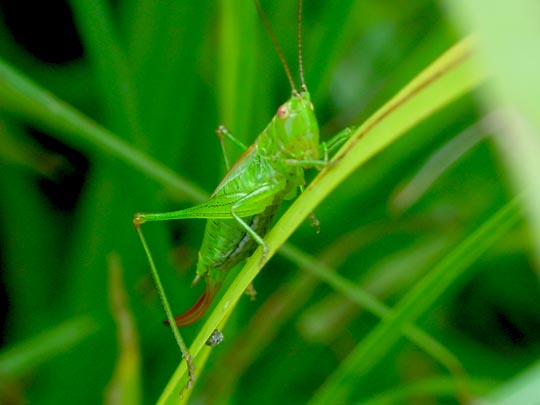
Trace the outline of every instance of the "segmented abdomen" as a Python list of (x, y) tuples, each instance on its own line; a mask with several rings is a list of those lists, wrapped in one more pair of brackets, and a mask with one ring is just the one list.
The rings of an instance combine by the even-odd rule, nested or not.
[[(243, 227), (235, 219), (228, 219), (226, 220), (208, 220), (206, 225), (205, 234), (199, 256), (199, 262), (197, 268), (198, 274), (202, 274), (198, 271), (213, 271), (215, 278), (223, 278), (228, 270), (245, 259), (252, 255), (258, 246), (256, 242), (252, 239)], [(269, 206), (260, 214), (255, 215), (251, 217), (242, 218), (259, 236), (264, 237), (268, 230), (275, 216), (277, 210), (282, 199)]]

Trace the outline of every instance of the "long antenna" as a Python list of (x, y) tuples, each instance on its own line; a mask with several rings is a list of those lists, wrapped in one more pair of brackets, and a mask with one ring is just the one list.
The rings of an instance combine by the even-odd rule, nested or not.
[[(297, 94), (298, 92), (295, 86), (293, 78), (291, 72), (279, 43), (273, 31), (269, 21), (260, 4), (259, 0), (254, 0), (259, 14), (267, 31), (268, 32), (276, 50), (280, 59), (286, 75), (290, 83), (291, 87), (293, 93)], [(305, 84), (301, 86), (304, 88)]]
[(302, 42), (302, 14), (303, 4), (302, 0), (298, 0), (298, 9), (297, 30), (298, 52), (298, 60), (299, 72), (301, 84), (301, 89), (304, 93), (308, 91), (307, 86), (305, 82), (304, 75), (303, 63)]

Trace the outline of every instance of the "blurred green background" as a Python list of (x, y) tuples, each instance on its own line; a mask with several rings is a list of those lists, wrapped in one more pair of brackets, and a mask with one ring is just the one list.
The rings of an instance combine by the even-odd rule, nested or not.
[[(110, 156), (91, 142), (28, 118), (15, 102), (0, 100), (0, 250), (3, 305), (0, 362), (0, 403), (154, 403), (179, 362), (179, 353), (170, 332), (162, 325), (163, 313), (142, 249), (131, 224), (134, 212), (171, 210), (190, 206), (217, 185), (225, 170), (215, 129), (220, 123), (249, 145), (291, 92), (282, 68), (251, 0), (133, 1), (82, 0), (37, 2), (0, 1), (0, 53), (1, 61), (187, 180), (193, 187), (172, 189), (145, 170), (137, 170), (127, 161)], [(525, 121), (537, 112), (540, 81), (534, 74), (539, 64), (540, 34), (529, 27), (536, 2), (521, 1), (510, 7), (476, 9), (465, 2), (309, 0), (303, 6), (305, 76), (325, 140), (347, 125), (358, 125), (442, 53), (473, 30), (479, 30), (483, 61), (492, 62), (494, 80), (432, 115), (350, 177), (316, 211), (322, 228), (318, 236), (307, 223), (296, 231), (290, 243), (336, 269), (339, 274), (392, 306), (443, 258), (525, 186), (534, 187), (522, 221), (470, 267), (469, 271), (417, 323), (459, 359), (466, 375), (454, 375), (405, 338), (383, 358), (353, 394), (354, 403), (460, 403), (471, 397), (490, 397), (494, 403), (539, 403), (540, 395), (531, 388), (540, 376), (540, 310), (538, 230), (539, 206), (534, 206), (538, 120)], [(226, 340), (213, 351), (192, 395), (192, 403), (305, 403), (380, 320), (278, 254), (256, 279), (257, 300), (242, 299), (225, 327)], [(203, 287), (190, 288), (204, 223), (196, 220), (147, 225), (145, 229), (174, 311), (179, 314), (196, 300)], [(288, 0), (261, 1), (293, 72), (297, 72), (296, 2)], [(534, 136), (524, 143), (511, 134), (500, 107), (515, 106)], [(181, 331), (190, 343), (198, 329), (198, 323)], [(528, 390), (518, 402), (503, 401)], [(498, 21), (520, 22), (497, 29)], [(3, 70), (0, 76), (0, 96), (6, 79)], [(229, 147), (230, 160), (240, 152)]]

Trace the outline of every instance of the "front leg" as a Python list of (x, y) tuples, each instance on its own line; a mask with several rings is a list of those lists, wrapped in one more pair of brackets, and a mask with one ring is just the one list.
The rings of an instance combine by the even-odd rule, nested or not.
[(355, 127), (348, 127), (341, 131), (329, 140), (325, 142), (320, 143), (318, 150), (318, 155), (323, 159), (284, 159), (285, 163), (291, 166), (312, 167), (316, 168), (319, 170), (333, 164), (330, 160), (329, 155), (333, 153), (343, 145), (350, 137), (353, 134)]
[(243, 151), (247, 150), (247, 146), (245, 145), (232, 134), (228, 130), (224, 125), (220, 125), (216, 130), (216, 133), (219, 139), (224, 159), (227, 170), (231, 169), (230, 168), (230, 164), (227, 155), (225, 144), (225, 138), (226, 138)]
[(324, 160), (327, 161), (329, 160), (329, 155), (333, 154), (337, 150), (352, 136), (356, 127), (348, 127), (341, 131), (325, 142), (321, 142), (319, 146), (319, 156), (324, 156)]

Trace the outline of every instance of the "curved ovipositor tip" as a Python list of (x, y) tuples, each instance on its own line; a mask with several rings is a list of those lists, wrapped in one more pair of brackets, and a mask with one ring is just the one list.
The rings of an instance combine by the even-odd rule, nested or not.
[[(189, 309), (183, 313), (175, 317), (175, 322), (178, 327), (185, 326), (189, 325), (199, 320), (206, 312), (210, 306), (219, 289), (220, 284), (215, 283), (210, 280), (206, 279), (206, 286), (205, 290), (194, 305)], [(169, 325), (169, 321), (165, 321), (165, 325)]]

